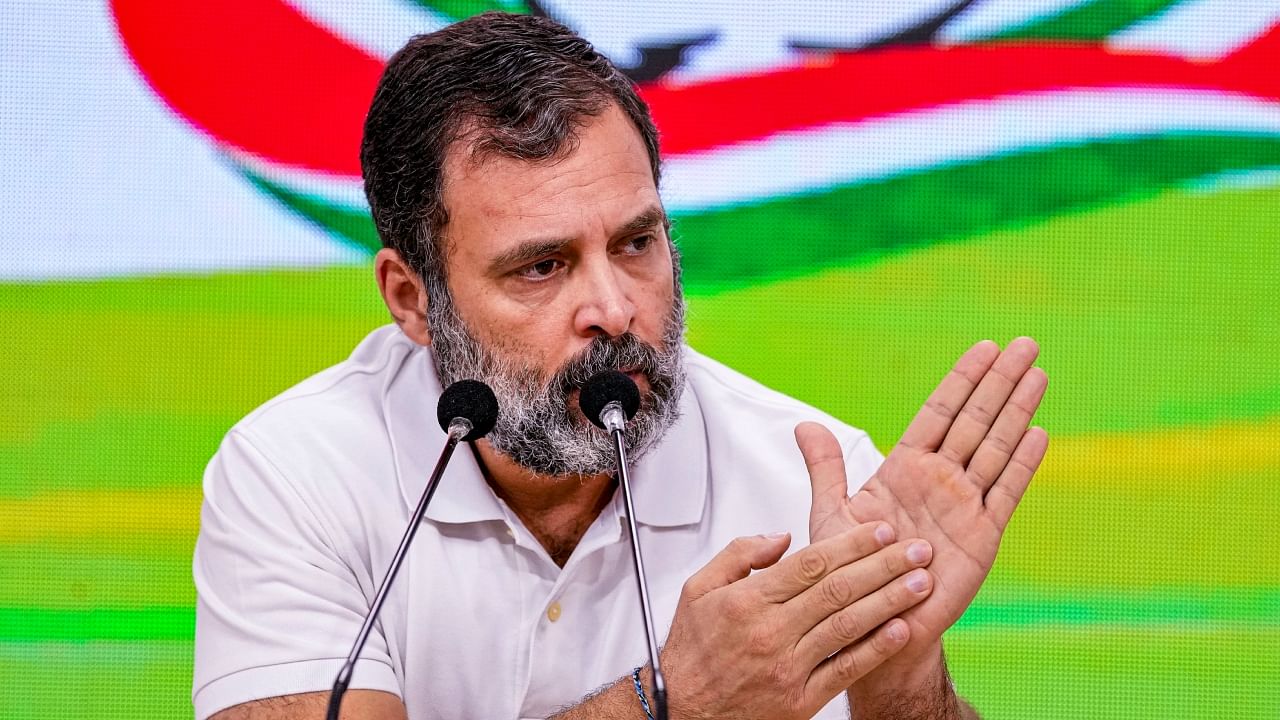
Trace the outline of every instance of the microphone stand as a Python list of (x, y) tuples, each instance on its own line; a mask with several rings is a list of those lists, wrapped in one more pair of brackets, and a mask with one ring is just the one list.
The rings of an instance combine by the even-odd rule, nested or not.
[(441, 478), (450, 458), (461, 438), (467, 436), (473, 429), (472, 422), (459, 416), (451, 421), (447, 431), (448, 437), (444, 448), (430, 476), (422, 497), (412, 516), (407, 529), (393, 557), (389, 568), (375, 596), (369, 613), (366, 617), (353, 646), (333, 685), (326, 715), (327, 720), (338, 720), (341, 703), (352, 677), (356, 660), (371, 631), (374, 622), (385, 600), (392, 581), (406, 556), (409, 547)]
[(653, 691), (655, 710), (655, 720), (667, 720), (667, 707), (664, 677), (660, 668), (652, 611), (645, 577), (636, 521), (623, 433), (626, 416), (619, 401), (607, 403), (601, 413), (601, 419), (612, 438), (617, 459), (619, 480), (625, 501), (628, 528), (633, 555), (635, 574), (640, 600), (653, 678)]

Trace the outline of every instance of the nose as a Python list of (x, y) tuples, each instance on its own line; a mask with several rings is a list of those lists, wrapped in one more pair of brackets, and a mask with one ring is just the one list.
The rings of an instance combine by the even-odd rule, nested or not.
[(583, 276), (574, 318), (574, 329), (579, 336), (589, 338), (601, 335), (616, 337), (628, 332), (635, 317), (636, 308), (627, 291), (625, 274), (617, 270), (607, 261), (579, 268)]

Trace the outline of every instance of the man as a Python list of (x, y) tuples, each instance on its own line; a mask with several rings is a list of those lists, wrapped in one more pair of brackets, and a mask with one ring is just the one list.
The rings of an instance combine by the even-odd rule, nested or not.
[(575, 403), (579, 386), (596, 371), (617, 367), (636, 379), (645, 400), (627, 435), (634, 455), (636, 510), (660, 632), (672, 718), (832, 718), (936, 718), (968, 715), (949, 684), (939, 638), (971, 602), (991, 566), (1004, 528), (1045, 452), (1047, 437), (1028, 424), (1046, 386), (1034, 342), (980, 343), (963, 355), (884, 462), (864, 433), (767, 389), (684, 347), (678, 260), (657, 190), (659, 166), (655, 128), (630, 83), (580, 38), (547, 20), (489, 13), (413, 40), (389, 62), (367, 118), (362, 154), (367, 194), (384, 247), (374, 273), (395, 325), (374, 331), (348, 359), (264, 405), (233, 428), (209, 467), (194, 569), (198, 591), (195, 705), (201, 719), (321, 717), (330, 687), (443, 442), (432, 415), (441, 388), (461, 378), (480, 378), (494, 387), (503, 410), (497, 428), (451, 464), (358, 667), (343, 713), (351, 718), (642, 718), (650, 684), (645, 647), (608, 439), (585, 421)]

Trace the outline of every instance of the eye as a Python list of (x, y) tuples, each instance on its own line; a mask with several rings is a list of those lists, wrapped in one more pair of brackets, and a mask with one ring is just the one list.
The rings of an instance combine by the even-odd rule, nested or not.
[(653, 235), (643, 235), (631, 239), (626, 244), (622, 246), (622, 252), (629, 255), (638, 255), (643, 253), (650, 247), (654, 240)]
[(524, 267), (517, 272), (518, 276), (524, 279), (538, 281), (543, 280), (553, 275), (556, 271), (560, 269), (562, 262), (555, 259), (549, 258)]

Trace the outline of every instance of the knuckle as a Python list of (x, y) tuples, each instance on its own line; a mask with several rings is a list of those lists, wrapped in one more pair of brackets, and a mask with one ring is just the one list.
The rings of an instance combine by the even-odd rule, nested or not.
[(780, 658), (771, 665), (766, 677), (769, 683), (773, 686), (779, 688), (785, 688), (791, 686), (791, 679), (793, 663), (788, 659), (784, 659)]
[(954, 417), (957, 411), (954, 406), (940, 399), (930, 398), (924, 405), (936, 414), (948, 417)]
[(820, 552), (815, 550), (811, 552), (802, 552), (798, 557), (798, 571), (800, 578), (810, 584), (814, 584), (827, 575), (827, 558)]
[(767, 657), (773, 655), (775, 648), (777, 634), (772, 627), (766, 624), (756, 624), (749, 629), (745, 640), (745, 648), (750, 655)]
[(1015, 369), (997, 364), (992, 369), (992, 374), (1001, 379), (1009, 386), (1014, 386), (1021, 379), (1022, 374)]
[(820, 597), (827, 606), (833, 608), (840, 608), (844, 607), (854, 600), (854, 589), (849, 578), (839, 574), (831, 574), (819, 586)]
[(736, 622), (744, 621), (750, 618), (754, 613), (754, 611), (744, 597), (738, 594), (730, 594), (725, 600), (721, 608), (724, 617), (729, 620)]
[(1025, 475), (1033, 475), (1038, 468), (1039, 462), (1029, 462), (1025, 459), (1020, 457), (1013, 457), (1012, 464), (1016, 465), (1018, 470)]
[(912, 592), (906, 587), (905, 582), (899, 582), (887, 589), (886, 604), (889, 610), (899, 612), (907, 609), (915, 604), (916, 594)]
[[(985, 488), (994, 483), (995, 477), (990, 467), (990, 462), (983, 458), (984, 462), (980, 464), (976, 462), (970, 464), (967, 473), (970, 479), (976, 481)], [(968, 497), (967, 493), (962, 493), (962, 496)]]
[(902, 573), (908, 565), (908, 561), (906, 555), (906, 543), (901, 543), (886, 549), (878, 554), (882, 572), (882, 577), (886, 580)]
[(995, 433), (988, 435), (987, 440), (991, 448), (1005, 455), (1011, 454), (1014, 449), (1014, 444), (1007, 438), (1001, 435)]
[(1020, 416), (1028, 417), (1033, 416), (1038, 408), (1038, 402), (1035, 406), (1023, 400), (1018, 399), (1016, 400), (1011, 400), (1009, 404)]
[(682, 586), (680, 594), (680, 602), (682, 603), (687, 602), (694, 597), (698, 588), (697, 579), (696, 575), (686, 580)]
[(848, 611), (835, 614), (831, 618), (831, 629), (836, 640), (846, 646), (866, 634), (860, 616)]
[(790, 688), (783, 694), (783, 706), (786, 712), (787, 716), (794, 716), (803, 713), (810, 705), (810, 700), (805, 696), (804, 689), (801, 685), (800, 687)]
[(987, 426), (994, 422), (996, 415), (994, 411), (987, 407), (976, 403), (967, 406), (963, 412), (973, 420), (982, 425)]
[(838, 675), (842, 677), (850, 680), (858, 678), (863, 674), (863, 664), (858, 656), (853, 651), (844, 651), (834, 656), (834, 668)]

